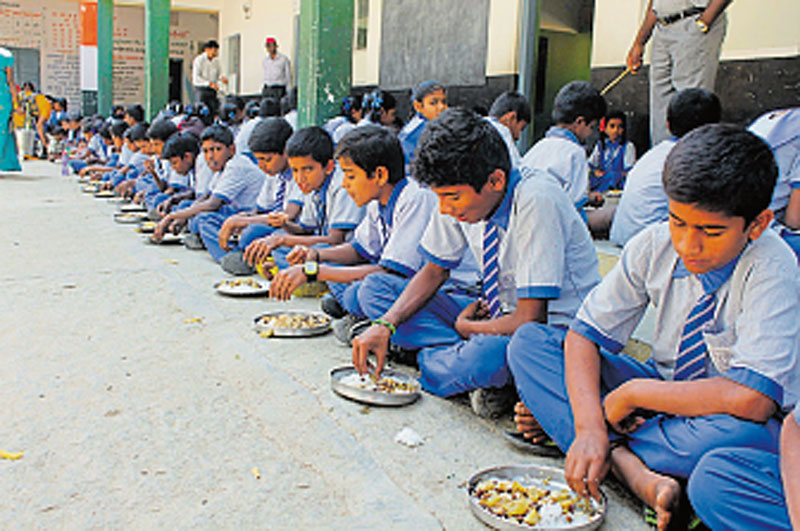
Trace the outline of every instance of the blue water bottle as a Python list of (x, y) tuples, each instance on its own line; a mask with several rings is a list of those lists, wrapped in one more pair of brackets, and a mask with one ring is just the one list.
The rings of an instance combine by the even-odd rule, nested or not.
[(67, 178), (70, 174), (69, 167), (69, 159), (66, 148), (62, 151), (61, 166), (61, 175)]

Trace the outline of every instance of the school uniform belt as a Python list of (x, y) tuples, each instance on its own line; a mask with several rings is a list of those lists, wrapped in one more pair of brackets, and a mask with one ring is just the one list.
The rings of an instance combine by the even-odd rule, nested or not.
[(700, 7), (692, 7), (676, 13), (662, 17), (657, 18), (658, 22), (663, 26), (672, 24), (681, 20), (685, 18), (693, 16), (704, 12), (706, 10)]

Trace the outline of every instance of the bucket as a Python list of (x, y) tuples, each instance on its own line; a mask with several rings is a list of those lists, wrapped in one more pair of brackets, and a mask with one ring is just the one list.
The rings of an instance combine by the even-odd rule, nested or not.
[(34, 149), (35, 131), (28, 129), (17, 129), (16, 131), (18, 148), (22, 156), (27, 156), (32, 157), (34, 154)]

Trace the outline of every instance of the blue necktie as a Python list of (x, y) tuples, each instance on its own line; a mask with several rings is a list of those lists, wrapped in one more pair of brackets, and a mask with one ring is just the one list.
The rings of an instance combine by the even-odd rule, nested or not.
[(707, 348), (702, 334), (704, 326), (713, 319), (715, 306), (715, 293), (711, 292), (704, 295), (699, 299), (687, 318), (679, 345), (673, 380), (692, 380), (706, 375), (706, 360)]
[(490, 311), (490, 317), (495, 318), (499, 316), (501, 312), (501, 307), (499, 297), (499, 264), (498, 260), (499, 242), (498, 226), (492, 221), (487, 221), (484, 229), (483, 244), (483, 293), (484, 299), (488, 306)]
[(287, 179), (284, 179), (283, 176), (279, 176), (279, 186), (276, 193), (275, 198), (271, 211), (282, 211), (284, 207), (285, 194), (287, 185)]
[(315, 191), (313, 196), (317, 217), (317, 223), (318, 235), (324, 235), (325, 233), (326, 214), (325, 209), (325, 203), (324, 198), (322, 194), (324, 192)]

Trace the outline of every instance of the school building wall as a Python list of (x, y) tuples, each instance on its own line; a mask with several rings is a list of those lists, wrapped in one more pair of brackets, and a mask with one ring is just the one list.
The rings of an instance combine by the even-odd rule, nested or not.
[[(10, 47), (17, 55), (16, 60), (38, 64), (38, 69), (25, 66), (24, 75), (34, 74), (33, 79), (38, 78), (37, 88), (47, 95), (67, 98), (71, 110), (81, 108), (79, 39), (79, 0), (0, 0), (0, 46)], [(114, 104), (142, 103), (144, 98), (144, 9), (141, 3), (116, 3), (114, 14), (114, 41), (113, 62)], [(192, 9), (173, 9), (170, 22), (170, 59), (182, 60), (183, 70), (181, 84), (184, 100), (190, 99), (191, 63), (201, 42), (216, 37), (218, 33), (217, 13)], [(15, 80), (20, 84), (29, 78)]]

